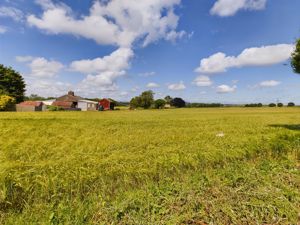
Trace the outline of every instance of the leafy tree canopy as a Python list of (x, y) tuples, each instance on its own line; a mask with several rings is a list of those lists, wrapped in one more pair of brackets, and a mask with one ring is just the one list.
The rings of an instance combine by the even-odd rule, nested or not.
[(160, 109), (164, 108), (164, 107), (166, 103), (167, 102), (163, 99), (157, 99), (156, 101), (155, 99), (154, 106), (156, 109)]
[(171, 105), (175, 107), (180, 108), (187, 106), (186, 105), (185, 101), (181, 98), (175, 98), (171, 100)]
[(0, 95), (6, 94), (7, 95), (13, 97), (16, 101), (16, 103), (22, 102), (24, 99), (25, 87), (25, 83), (23, 77), (17, 72), (11, 68), (6, 67), (0, 64)]
[(298, 39), (296, 43), (296, 48), (294, 52), (292, 53), (291, 64), (294, 71), (296, 73), (300, 74), (300, 39)]

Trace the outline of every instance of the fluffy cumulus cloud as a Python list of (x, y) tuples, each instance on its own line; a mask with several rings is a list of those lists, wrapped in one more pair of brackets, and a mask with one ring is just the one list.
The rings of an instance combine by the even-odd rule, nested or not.
[(180, 4), (180, 0), (150, 0), (152, 1), (129, 0), (95, 1), (90, 9), (89, 14), (77, 18), (69, 7), (64, 4), (55, 4), (50, 0), (38, 0), (37, 3), (44, 9), (41, 17), (32, 14), (27, 17), (29, 25), (34, 26), (47, 32), (53, 34), (70, 34), (94, 40), (99, 44), (108, 45), (116, 45), (122, 47), (130, 47), (134, 42), (138, 40), (142, 41), (143, 47), (162, 38), (168, 40), (174, 41), (176, 39), (181, 38), (186, 34), (184, 30), (177, 32), (176, 29), (178, 24), (179, 18), (174, 12), (174, 7)]
[(199, 87), (206, 87), (211, 86), (213, 82), (211, 81), (210, 77), (203, 75), (201, 75), (197, 77), (196, 78), (193, 82), (193, 84), (194, 84)]
[(274, 80), (266, 80), (268, 81), (263, 81), (258, 84), (259, 87), (273, 87), (278, 86), (281, 82)]
[(152, 82), (149, 83), (145, 86), (148, 88), (158, 88), (160, 85), (156, 83)]
[(199, 67), (195, 69), (196, 72), (206, 74), (210, 74), (226, 72), (230, 68), (237, 68), (249, 66), (264, 66), (276, 64), (283, 62), (289, 59), (293, 50), (294, 50), (294, 45), (286, 44), (279, 44), (277, 45), (266, 46), (258, 47), (248, 48), (244, 50), (237, 56), (228, 56), (224, 53), (220, 52), (213, 55), (207, 58), (201, 59)]
[(169, 84), (168, 87), (169, 90), (177, 91), (186, 89), (186, 87), (183, 82), (183, 81), (178, 82), (180, 83)]
[(228, 85), (223, 84), (223, 85), (218, 86), (217, 89), (217, 93), (218, 93), (222, 94), (235, 92), (235, 91), (237, 87), (236, 85), (232, 86), (232, 87)]
[(261, 10), (265, 8), (266, 6), (267, 0), (217, 0), (213, 6), (210, 12), (213, 15), (217, 15), (223, 17), (228, 16), (232, 16), (238, 12), (240, 10)]
[(26, 88), (26, 94), (30, 95), (31, 94), (36, 94), (38, 93), (39, 95), (49, 97), (49, 96), (56, 97), (66, 94), (68, 90), (75, 90), (75, 88), (72, 84), (58, 81), (53, 79), (43, 79), (27, 78), (26, 83), (27, 83)]
[(12, 7), (7, 7), (3, 6), (1, 7), (0, 8), (0, 17), (7, 17), (12, 19), (16, 21), (22, 21), (24, 17), (23, 12), (20, 10), (16, 8)]
[(21, 62), (25, 62), (29, 63), (27, 64), (30, 69), (30, 76), (38, 78), (51, 78), (55, 77), (63, 68), (65, 66), (61, 63), (57, 61), (52, 60), (48, 60), (42, 57), (35, 57), (37, 58), (30, 56), (16, 56), (16, 61)]
[(126, 70), (130, 68), (130, 60), (134, 55), (133, 51), (129, 48), (120, 48), (115, 51), (109, 55), (102, 58), (80, 60), (78, 61), (73, 61), (70, 65), (71, 70), (85, 74), (88, 76), (83, 80), (81, 84), (81, 88), (87, 89), (90, 87), (97, 86), (101, 90), (107, 90), (114, 91), (117, 87), (116, 83), (116, 79), (126, 74)]

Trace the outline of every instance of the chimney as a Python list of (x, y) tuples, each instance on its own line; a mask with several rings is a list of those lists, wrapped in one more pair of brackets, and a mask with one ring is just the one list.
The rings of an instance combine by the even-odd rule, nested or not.
[(69, 91), (68, 94), (68, 95), (75, 96), (73, 91)]

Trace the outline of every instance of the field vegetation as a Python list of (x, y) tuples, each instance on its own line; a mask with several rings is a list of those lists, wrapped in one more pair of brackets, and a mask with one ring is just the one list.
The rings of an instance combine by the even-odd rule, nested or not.
[(299, 220), (300, 198), (300, 109), (296, 107), (284, 108), (232, 108), (149, 110), (102, 112), (51, 112), (15, 113), (9, 112), (0, 114), (0, 224), (187, 224), (297, 224)]

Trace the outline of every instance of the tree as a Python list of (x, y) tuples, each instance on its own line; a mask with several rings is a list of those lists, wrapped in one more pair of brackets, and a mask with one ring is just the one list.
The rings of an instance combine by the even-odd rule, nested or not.
[(296, 47), (295, 51), (292, 54), (291, 61), (291, 65), (295, 73), (296, 73), (300, 74), (300, 39), (298, 39), (296, 43)]
[(36, 94), (32, 94), (29, 96), (27, 96), (23, 99), (30, 101), (42, 101), (47, 99)]
[(160, 109), (164, 108), (164, 107), (166, 103), (167, 102), (163, 99), (157, 99), (156, 101), (155, 99), (154, 106), (156, 109)]
[(175, 98), (171, 100), (171, 105), (175, 107), (180, 108), (185, 107), (186, 103), (185, 102), (182, 98)]
[(291, 102), (289, 102), (287, 106), (290, 107), (294, 107), (295, 105), (295, 103)]
[(167, 104), (171, 104), (170, 103), (172, 99), (172, 97), (170, 97), (169, 95), (164, 98), (164, 99)]
[(0, 111), (10, 111), (14, 110), (15, 103), (15, 99), (14, 98), (7, 95), (0, 95)]
[(276, 107), (276, 104), (275, 103), (271, 103), (270, 102), (269, 107)]
[(283, 103), (277, 103), (277, 107), (283, 107)]
[(20, 74), (11, 68), (6, 67), (1, 64), (0, 65), (0, 95), (6, 94), (7, 95), (13, 97), (16, 101), (16, 103), (22, 102), (24, 99), (25, 88), (25, 84), (24, 80)]
[(144, 108), (145, 109), (146, 109), (150, 108), (153, 103), (154, 103), (154, 99), (153, 95), (154, 95), (153, 91), (149, 90), (150, 91), (146, 91), (142, 93), (139, 97), (140, 97), (140, 106)]
[(137, 97), (132, 98), (130, 102), (130, 108), (133, 109), (140, 107), (140, 103), (141, 101), (139, 96), (135, 96)]

